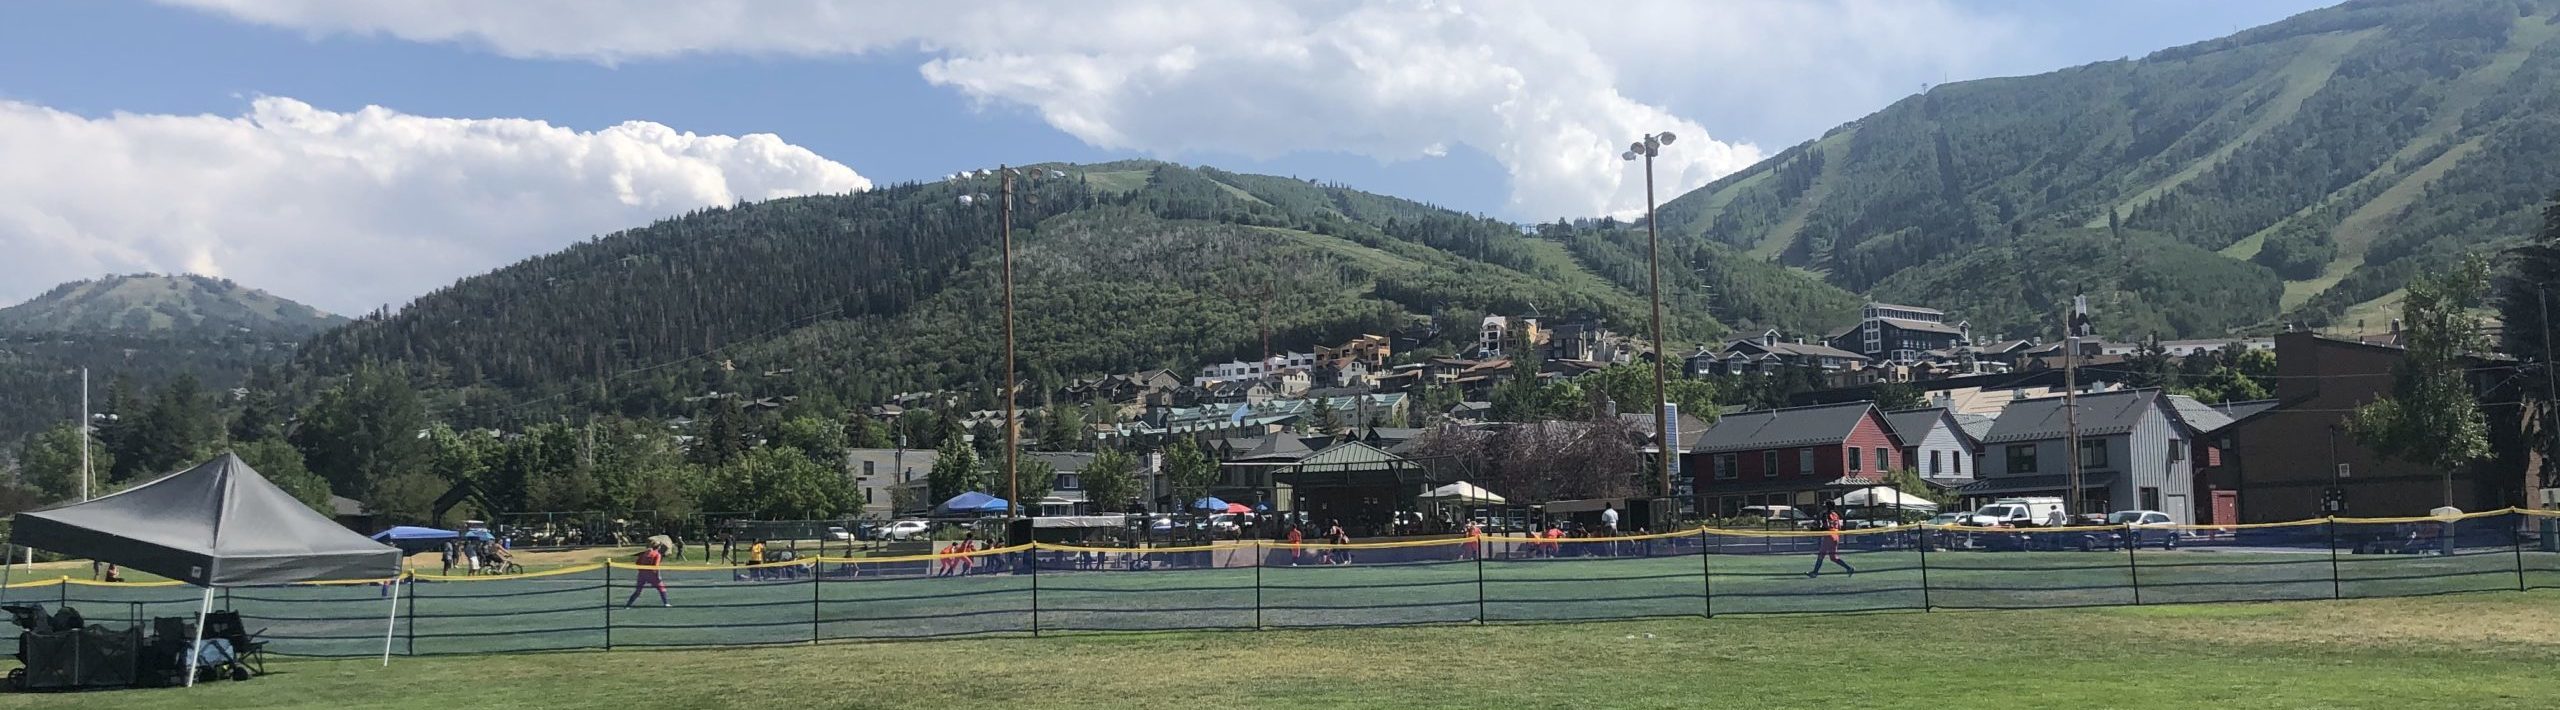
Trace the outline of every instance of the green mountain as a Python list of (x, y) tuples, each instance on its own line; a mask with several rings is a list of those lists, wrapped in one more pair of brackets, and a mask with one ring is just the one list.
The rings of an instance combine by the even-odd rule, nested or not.
[(2075, 289), (2124, 309), (2097, 319), (2112, 335), (2206, 336), (2296, 322), (2319, 325), (2370, 312), (2415, 274), (2467, 250), (2497, 247), (2533, 231), (2540, 207), (2560, 181), (2560, 0), (2366, 0), (2310, 12), (2220, 39), (2045, 74), (1941, 84), (1665, 204), (1659, 219), (1670, 240), (1713, 244), (1815, 274), (1842, 288), (1890, 300), (1944, 306), (1986, 332), (2053, 332), (2056, 315)]
[(46, 428), (73, 424), (80, 406), (79, 369), (90, 369), (94, 412), (109, 413), (107, 390), (119, 378), (138, 389), (154, 389), (183, 375), (194, 377), (204, 389), (220, 392), (245, 384), (258, 369), (285, 363), (301, 340), (345, 320), (223, 279), (201, 276), (140, 274), (64, 283), (29, 301), (0, 310), (0, 448), (12, 449), (21, 436)]
[(241, 334), (293, 338), (307, 337), (347, 321), (343, 318), (219, 278), (189, 274), (174, 275), (134, 274), (65, 283), (23, 303), (0, 309), (0, 333), (39, 333), (220, 336)]
[[(996, 180), (988, 176), (707, 209), (612, 235), (472, 278), (316, 338), (298, 357), (304, 371), (326, 378), (371, 363), (398, 363), (427, 382), (440, 410), (460, 423), (501, 425), (587, 408), (657, 416), (696, 412), (695, 399), (716, 392), (834, 406), (870, 404), (908, 390), (951, 389), (990, 403), (1002, 369)], [(1365, 333), (1425, 332), (1424, 318), (1444, 326), (1427, 348), (1449, 353), (1472, 341), (1484, 313), (1599, 318), (1625, 331), (1641, 331), (1648, 306), (1622, 275), (1596, 272), (1567, 243), (1525, 234), (1515, 225), (1334, 185), (1150, 162), (1030, 166), (1013, 216), (1020, 369), (1042, 391), (1074, 377), (1161, 367), (1189, 369), (1207, 360), (1257, 356), (1267, 324), (1271, 348), (1302, 350)], [(1673, 314), (1675, 342), (1710, 337), (1724, 328), (1701, 308)]]

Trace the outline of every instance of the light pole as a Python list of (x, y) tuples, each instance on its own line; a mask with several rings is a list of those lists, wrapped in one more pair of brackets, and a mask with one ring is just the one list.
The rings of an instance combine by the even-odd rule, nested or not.
[(1641, 158), (1644, 165), (1647, 203), (1646, 222), (1649, 246), (1649, 278), (1651, 290), (1651, 336), (1656, 352), (1653, 371), (1655, 399), (1653, 408), (1656, 420), (1657, 461), (1656, 465), (1663, 497), (1669, 498), (1672, 491), (1671, 458), (1677, 454), (1672, 450), (1665, 370), (1668, 355), (1663, 325), (1660, 280), (1660, 247), (1655, 216), (1653, 162), (1662, 147), (1674, 142), (1675, 134), (1663, 132), (1645, 136), (1622, 155), (1622, 159), (1633, 162)]

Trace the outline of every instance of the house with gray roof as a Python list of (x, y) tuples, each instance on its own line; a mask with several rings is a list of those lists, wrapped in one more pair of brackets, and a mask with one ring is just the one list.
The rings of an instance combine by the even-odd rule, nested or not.
[(1751, 505), (1805, 506), (1827, 501), (1851, 488), (1878, 483), (1886, 472), (1907, 466), (1901, 442), (1895, 438), (1883, 415), (1869, 402), (1740, 412), (1726, 415), (1694, 439), (1683, 456), (1683, 469), (1700, 511), (1709, 515), (1730, 516)]
[(1938, 491), (1955, 488), (1974, 481), (1978, 444), (1973, 435), (1967, 433), (1954, 414), (1947, 408), (1924, 408), (1885, 413), (1885, 418), (1889, 428), (1902, 444), (1905, 460), (1925, 481)]
[(2181, 414), (2176, 399), (2157, 389), (2133, 389), (2078, 396), (2076, 403), (2078, 452), (2065, 450), (2074, 413), (2061, 396), (2011, 402), (1982, 439), (1986, 464), (1978, 470), (1977, 480), (1958, 489), (1964, 497), (1982, 499), (2019, 496), (2068, 496), (2070, 455), (2078, 459), (2083, 504), (2075, 514), (2137, 509), (2161, 511), (2183, 524), (2193, 519), (2194, 483), (2192, 455), (2198, 431)]
[(1789, 339), (1773, 328), (1755, 337), (1731, 340), (1718, 348), (1702, 348), (1687, 359), (1687, 367), (1691, 376), (1758, 374), (1774, 373), (1787, 368), (1800, 368), (1836, 372), (1861, 367), (1869, 359), (1863, 355), (1799, 337)]

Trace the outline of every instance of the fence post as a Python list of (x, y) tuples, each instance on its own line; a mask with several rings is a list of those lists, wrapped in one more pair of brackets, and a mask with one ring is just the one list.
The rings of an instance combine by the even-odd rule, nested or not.
[(2518, 519), (2516, 525), (2510, 526), (2517, 573), (2518, 592), (2528, 591), (2526, 573), (2522, 554), (2524, 538), (2528, 535), (2525, 524), (2531, 522), (2531, 518), (2516, 512), (2514, 516)]
[(1928, 572), (1928, 566), (1927, 553), (1931, 545), (1929, 527), (1924, 523), (1919, 526), (1920, 532), (1917, 546), (1919, 550), (1919, 563), (1924, 613), (1933, 610)]
[(612, 586), (612, 563), (610, 559), (602, 564), (603, 586), (604, 638), (604, 649), (608, 651), (612, 650), (612, 616), (610, 598), (613, 592)]
[(2337, 519), (2333, 516), (2328, 516), (2324, 520), (2328, 541), (2327, 545), (2332, 568), (2333, 594), (2333, 599), (2343, 599), (2342, 588), (2342, 576), (2340, 572), (2337, 544)]
[[(412, 588), (406, 603), (407, 607), (406, 612), (409, 622), (404, 635), (405, 656), (415, 657), (415, 629), (417, 625), (416, 608), (417, 597), (419, 590)], [(229, 591), (226, 587), (226, 604)]]
[(2133, 603), (2137, 606), (2142, 604), (2141, 598), (2138, 562), (2138, 552), (2141, 540), (2138, 532), (2131, 523), (2127, 523), (2124, 530), (2125, 538), (2127, 542), (2128, 562), (2128, 569), (2132, 585)]
[(818, 644), (822, 636), (821, 627), (821, 616), (823, 573), (823, 543), (821, 543), (821, 555), (810, 562), (810, 576), (812, 588), (811, 641), (813, 645)]
[(1253, 558), (1254, 578), (1255, 630), (1263, 630), (1263, 567), (1270, 555), (1262, 540), (1257, 539), (1252, 542), (1255, 553)]
[(1709, 560), (1710, 538), (1709, 528), (1702, 524), (1698, 532), (1701, 561), (1702, 593), (1704, 612), (1704, 618), (1713, 618), (1712, 566)]
[(71, 585), (68, 575), (62, 575), (57, 582), (58, 598), (57, 609), (64, 606), (68, 606), (68, 590)]
[(1039, 613), (1040, 609), (1039, 598), (1039, 579), (1040, 561), (1037, 555), (1038, 548), (1036, 541), (1024, 552), (1029, 556), (1031, 584), (1031, 630), (1035, 637), (1039, 636), (1041, 631)]
[(1461, 544), (1461, 549), (1469, 551), (1475, 559), (1479, 608), (1477, 622), (1482, 626), (1490, 621), (1486, 612), (1486, 595), (1483, 561), (1484, 557), (1484, 547), (1481, 543), (1482, 537), (1471, 537)]

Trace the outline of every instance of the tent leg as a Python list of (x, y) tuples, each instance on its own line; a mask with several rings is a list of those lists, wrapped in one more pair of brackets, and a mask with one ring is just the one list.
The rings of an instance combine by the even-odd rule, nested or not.
[(392, 645), (397, 626), (401, 587), (405, 586), (400, 575), (396, 574), (391, 580), (390, 609), (388, 616), (382, 660), (382, 666), (387, 667), (390, 658)]
[(205, 621), (209, 614), (213, 599), (213, 588), (206, 587), (194, 629), (194, 641), (188, 649), (187, 668), (185, 686), (192, 687), (196, 681), (199, 660), (201, 655)]

